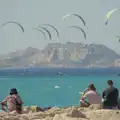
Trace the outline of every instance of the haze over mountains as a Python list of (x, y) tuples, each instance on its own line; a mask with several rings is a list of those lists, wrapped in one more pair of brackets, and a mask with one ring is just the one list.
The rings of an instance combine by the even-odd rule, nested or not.
[(3, 68), (7, 68), (12, 67), (16, 68), (33, 67), (59, 67), (78, 68), (83, 67), (87, 68), (92, 67), (119, 67), (120, 65), (120, 55), (119, 55), (115, 52), (109, 48), (101, 44), (87, 44), (77, 43), (67, 42), (66, 44), (56, 43), (50, 43), (42, 50), (40, 50), (35, 48), (29, 47), (27, 49), (23, 50), (21, 50), (4, 55), (0, 55), (0, 67)]

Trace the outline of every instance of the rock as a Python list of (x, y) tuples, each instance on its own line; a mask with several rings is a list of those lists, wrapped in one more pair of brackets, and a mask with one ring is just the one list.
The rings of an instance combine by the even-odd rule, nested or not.
[(97, 110), (95, 111), (89, 111), (87, 114), (89, 117), (90, 118), (93, 120), (120, 120), (120, 114), (116, 114), (120, 111), (112, 110)]
[(44, 112), (33, 112), (31, 111), (27, 113), (21, 114), (17, 114), (13, 112), (12, 113), (0, 112), (0, 120), (120, 120), (120, 111), (118, 110), (108, 110), (100, 109), (100, 106), (98, 105), (92, 105), (88, 108), (80, 108), (79, 106), (77, 107), (78, 106), (63, 108), (59, 108), (55, 107)]
[(70, 116), (72, 117), (81, 118), (86, 118), (86, 116), (81, 112), (76, 109), (73, 109), (71, 112)]
[(62, 120), (61, 116), (57, 114), (56, 114), (54, 118), (52, 119), (55, 120)]
[(93, 104), (89, 106), (89, 109), (93, 110), (97, 110), (102, 109), (102, 106), (99, 104)]
[(89, 119), (79, 118), (75, 118), (71, 117), (66, 114), (60, 114), (59, 116), (57, 113), (53, 119), (54, 120), (87, 120)]

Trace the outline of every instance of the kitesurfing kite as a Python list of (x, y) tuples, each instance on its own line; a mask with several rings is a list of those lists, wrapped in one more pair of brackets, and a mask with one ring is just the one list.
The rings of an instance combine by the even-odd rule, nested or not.
[(116, 36), (116, 38), (118, 38), (119, 43), (120, 41), (120, 36)]
[(83, 32), (82, 33), (84, 34), (84, 39), (86, 39), (86, 34), (84, 30), (80, 27), (76, 26), (69, 26), (69, 28), (74, 28), (79, 30)]
[(33, 30), (36, 30), (42, 33), (46, 41), (46, 37), (47, 38), (45, 33), (40, 29), (36, 28), (33, 28)]
[(21, 28), (22, 32), (24, 32), (24, 28), (23, 27), (20, 23), (13, 21), (10, 21), (3, 23), (1, 27), (3, 27), (7, 25), (8, 24), (15, 24)]
[(39, 29), (42, 29), (47, 32), (48, 35), (50, 40), (52, 39), (52, 38), (51, 34), (49, 30), (42, 26), (39, 26)]
[(83, 18), (83, 17), (76, 13), (70, 13), (72, 14), (68, 14), (64, 16), (63, 15), (63, 20), (67, 19), (68, 17), (72, 16), (76, 17), (80, 19), (84, 25), (85, 27), (86, 23), (84, 19)]
[(112, 10), (111, 10), (107, 13), (105, 18), (106, 20), (105, 21), (105, 25), (107, 25), (109, 20), (114, 13), (119, 11), (120, 13), (120, 9), (114, 9)]
[[(56, 31), (57, 37), (59, 37), (59, 33), (56, 27), (50, 24), (43, 24), (40, 26), (48, 26), (52, 28)], [(39, 28), (39, 27), (38, 26), (38, 28)]]

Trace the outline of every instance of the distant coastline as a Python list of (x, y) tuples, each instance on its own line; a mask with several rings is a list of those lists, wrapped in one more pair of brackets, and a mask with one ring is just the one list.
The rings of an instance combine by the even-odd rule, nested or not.
[(46, 46), (43, 50), (40, 50), (36, 48), (28, 47), (27, 49), (14, 52), (3, 55), (0, 55), (0, 68), (34, 68), (38, 67), (43, 68), (99, 68), (120, 67), (120, 55), (111, 49), (106, 47), (105, 45), (99, 44), (90, 44), (76, 43), (68, 42), (64, 44), (58, 43), (51, 43)]
[(58, 76), (58, 73), (63, 73), (62, 76), (77, 75), (85, 75), (92, 74), (97, 75), (98, 73), (98, 75), (102, 74), (100, 75), (104, 74), (106, 75), (111, 74), (119, 76), (120, 72), (120, 67), (116, 67), (100, 68), (60, 68), (52, 67), (54, 68), (48, 67), (41, 68), (39, 67), (35, 67), (33, 68), (0, 68), (0, 76), (7, 76), (5, 75), (10, 76), (50, 76), (48, 75), (53, 76)]

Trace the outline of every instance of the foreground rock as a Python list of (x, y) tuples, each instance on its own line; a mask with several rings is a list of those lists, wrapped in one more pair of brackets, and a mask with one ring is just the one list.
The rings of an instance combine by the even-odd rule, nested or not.
[(0, 120), (120, 120), (120, 111), (118, 110), (104, 110), (99, 108), (101, 107), (97, 105), (93, 105), (88, 108), (72, 107), (62, 108), (58, 108), (54, 107), (48, 110), (47, 110), (44, 112), (39, 111), (39, 112), (34, 111), (30, 110), (30, 107), (29, 110), (26, 108), (25, 109), (23, 113), (23, 114), (20, 115), (14, 112), (13, 113), (9, 113), (9, 114), (4, 112), (0, 112)]

